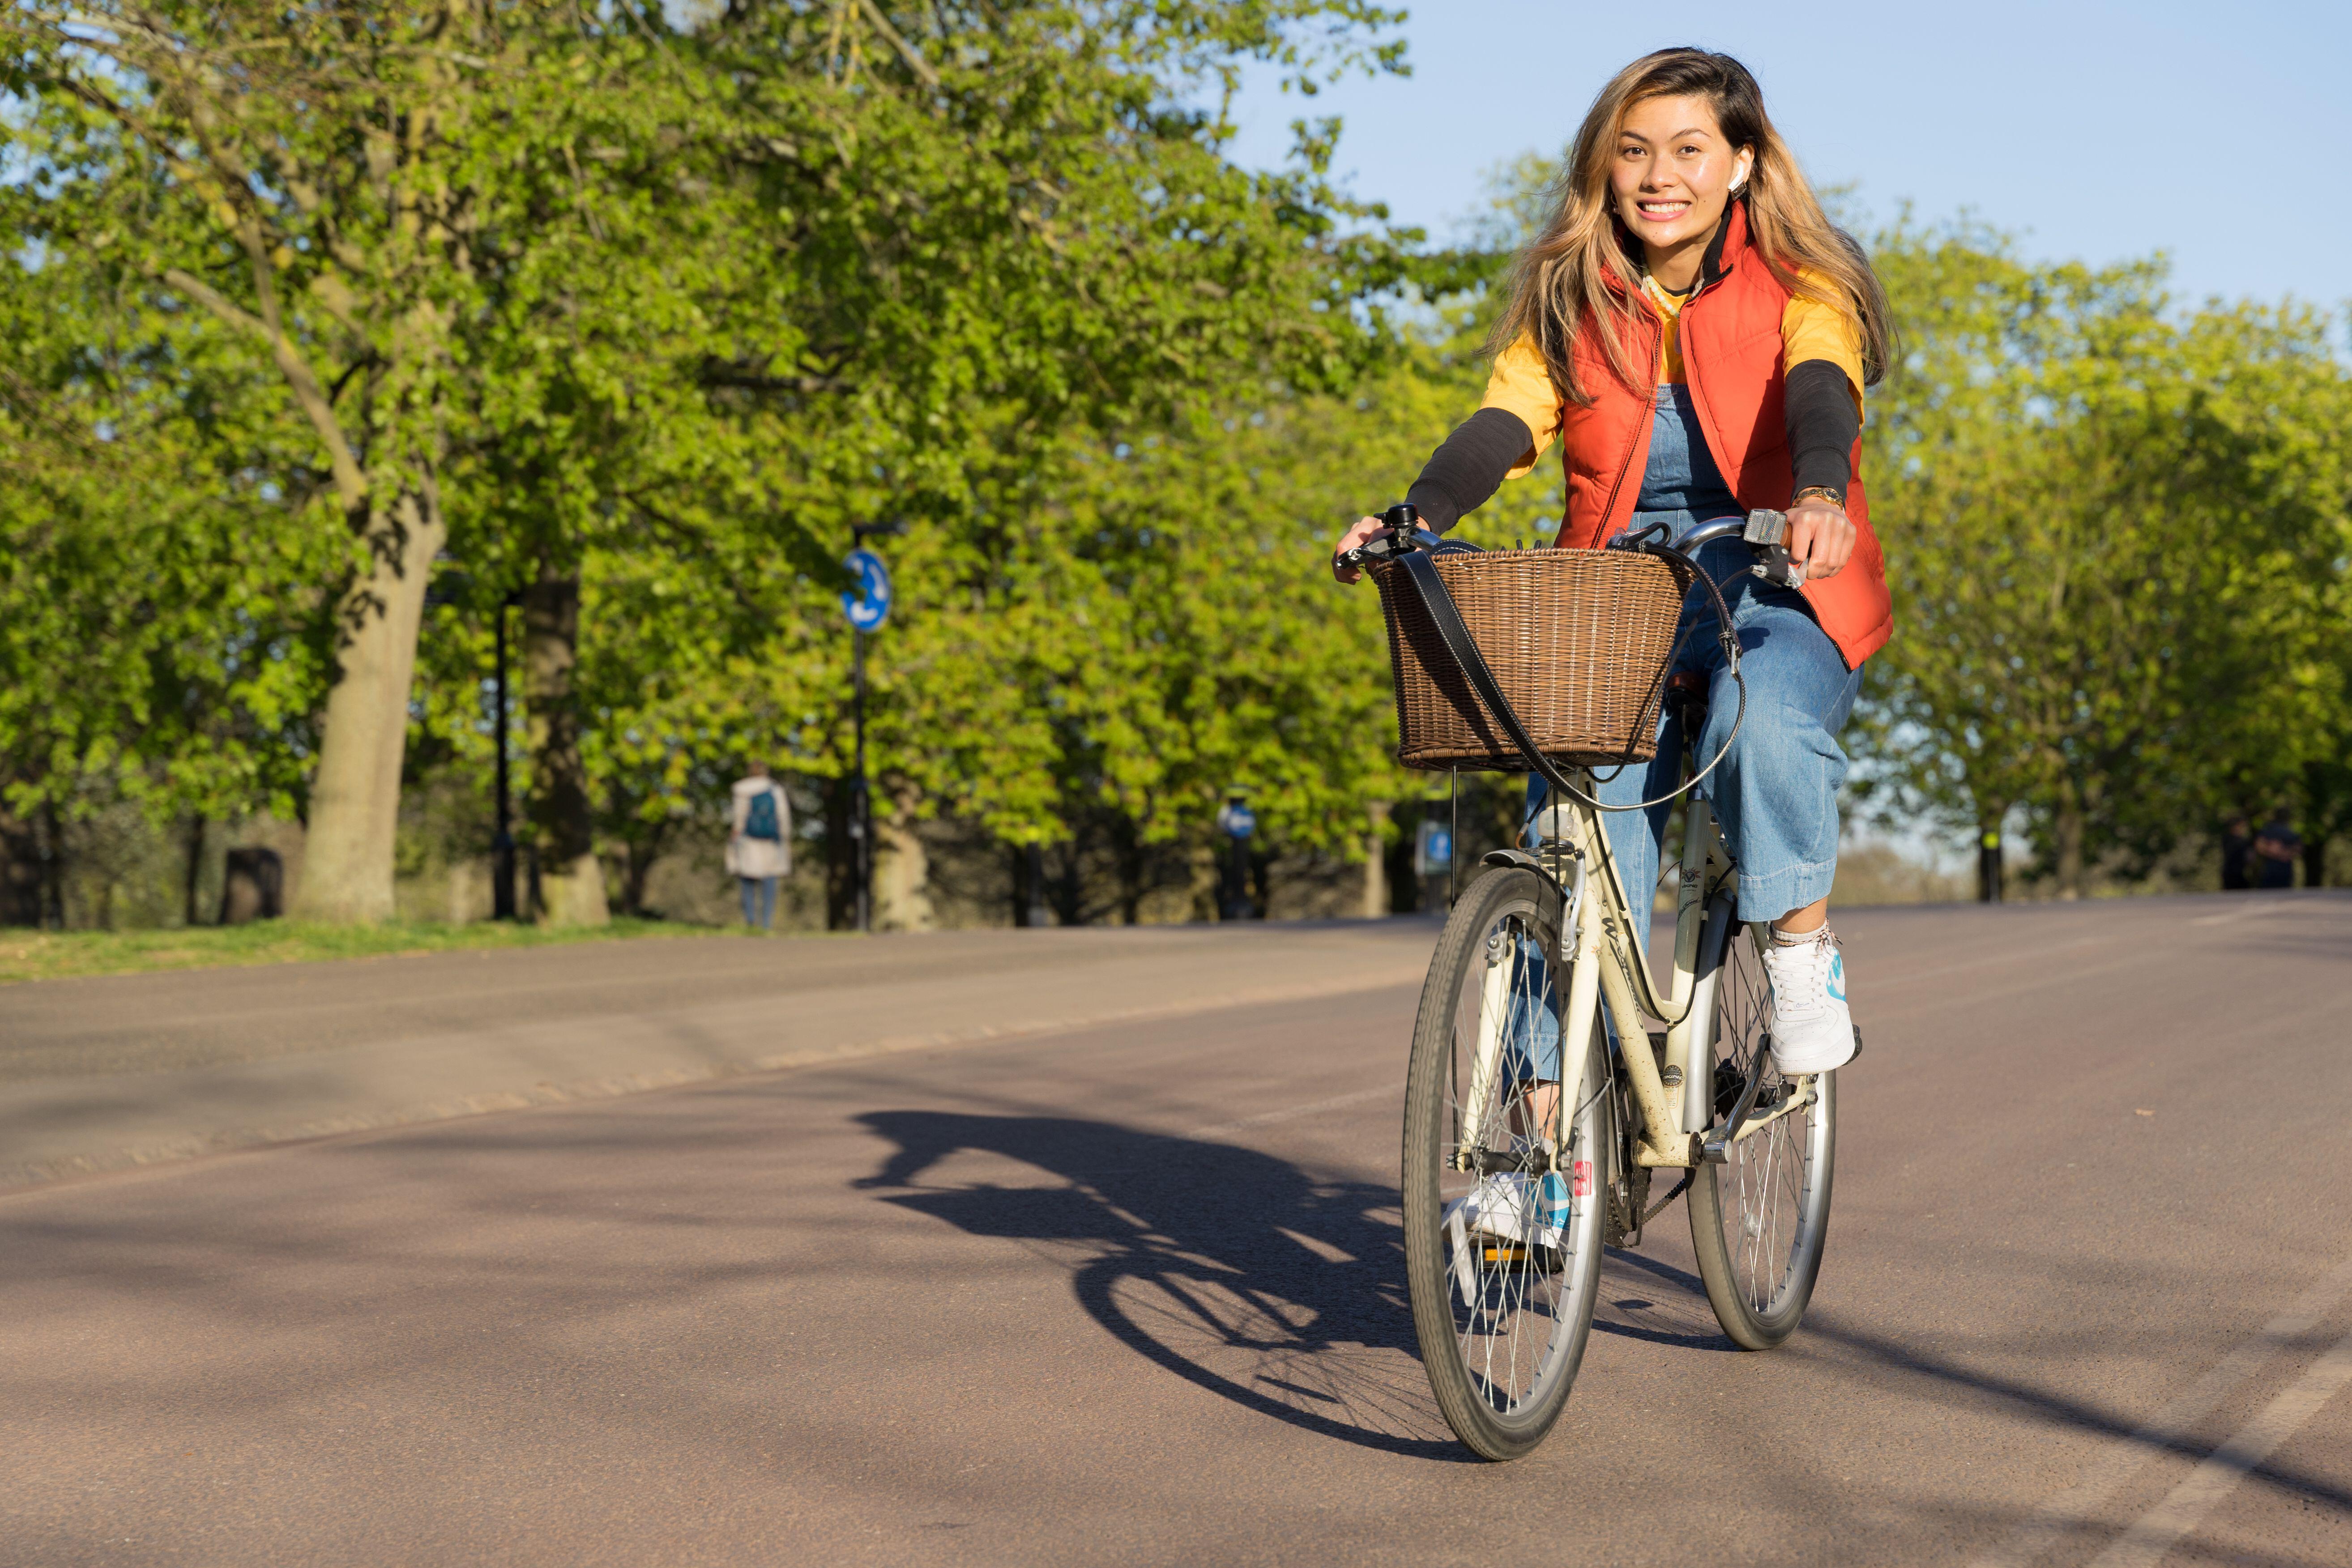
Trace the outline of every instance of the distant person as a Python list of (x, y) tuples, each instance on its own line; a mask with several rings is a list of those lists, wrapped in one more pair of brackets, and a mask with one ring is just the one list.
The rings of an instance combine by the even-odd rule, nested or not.
[(2294, 869), (2302, 851), (2302, 842), (2284, 812), (2281, 810), (2262, 830), (2254, 841), (2254, 852), (2258, 864), (2257, 883), (2263, 889), (2292, 888), (2294, 882)]
[(2253, 837), (2249, 818), (2242, 814), (2231, 817), (2225, 826), (2221, 839), (2221, 886), (2224, 890), (2244, 890), (2253, 886), (2249, 875), (2249, 859), (2252, 848)]
[(744, 922), (756, 930), (772, 931), (778, 880), (791, 872), (791, 807), (784, 789), (772, 778), (766, 763), (754, 762), (748, 775), (732, 784), (730, 835), (726, 853), (727, 868), (739, 879)]

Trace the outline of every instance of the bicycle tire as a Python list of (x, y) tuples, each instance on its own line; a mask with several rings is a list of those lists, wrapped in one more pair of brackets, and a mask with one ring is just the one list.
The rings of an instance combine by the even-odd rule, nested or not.
[[(1552, 885), (1523, 867), (1491, 869), (1465, 890), (1440, 938), (1421, 1000), (1408, 1075), (1401, 1184), (1410, 1301), (1423, 1364), (1441, 1413), (1458, 1439), (1485, 1458), (1506, 1462), (1540, 1445), (1566, 1404), (1589, 1337), (1600, 1280), (1601, 1222), (1611, 1174), (1607, 1058), (1599, 1019), (1594, 1019), (1580, 1100), (1570, 1126), (1569, 1174), (1548, 1191), (1542, 1176), (1480, 1176), (1459, 1168), (1465, 1119), (1478, 1148), (1517, 1158), (1527, 1151), (1528, 1087), (1541, 1090), (1540, 1066), (1512, 1080), (1505, 1046), (1491, 1047), (1483, 1089), (1478, 1068), (1480, 1016), (1506, 1023), (1504, 1012), (1546, 1000), (1555, 1019), (1568, 984), (1563, 973), (1546, 992), (1541, 971), (1526, 955), (1556, 952), (1561, 898)], [(1491, 1180), (1528, 1184), (1517, 1192), (1566, 1198), (1568, 1214), (1553, 1246), (1510, 1244), (1457, 1223), (1464, 1212), (1448, 1207)], [(1487, 984), (1495, 963), (1510, 966), (1494, 987)]]
[[(1696, 1172), (1687, 1201), (1696, 1258), (1712, 1309), (1726, 1334), (1743, 1349), (1760, 1351), (1781, 1345), (1798, 1328), (1818, 1279), (1825, 1249), (1834, 1173), (1836, 1072), (1813, 1075), (1817, 1100), (1730, 1146), (1724, 1164), (1704, 1164)], [(1717, 961), (1712, 1040), (1716, 1121), (1727, 1116), (1744, 1088), (1758, 1051), (1769, 1049), (1770, 991), (1748, 928), (1727, 920)], [(1756, 1113), (1769, 1110), (1794, 1085), (1767, 1066)]]

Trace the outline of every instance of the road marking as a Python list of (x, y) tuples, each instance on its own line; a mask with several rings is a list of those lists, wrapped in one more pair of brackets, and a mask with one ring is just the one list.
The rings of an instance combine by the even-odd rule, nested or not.
[(2092, 1563), (2091, 1568), (2153, 1568), (2179, 1540), (2193, 1531), (2210, 1510), (2232, 1490), (2242, 1478), (2311, 1420), (2352, 1377), (2352, 1335), (2347, 1335), (2195, 1470)]
[(2352, 1258), (2347, 1257), (2250, 1340), (2235, 1348), (2200, 1380), (2124, 1439), (2124, 1447), (2092, 1468), (2078, 1484), (2053, 1497), (2014, 1528), (1998, 1548), (1973, 1560), (1969, 1568), (2026, 1568), (2053, 1544), (2059, 1536), (2083, 1523), (2158, 1453), (2180, 1446), (2189, 1429), (2276, 1355), (2294, 1349), (2296, 1342), (2352, 1293)]
[(2290, 906), (2287, 900), (2249, 901), (2242, 907), (2220, 913), (2194, 918), (2186, 922), (2192, 927), (2210, 927), (2279, 911)]
[(1984, 955), (1930, 969), (1903, 972), (1873, 979), (1872, 989), (1884, 990), (1916, 982), (2000, 964), (2045, 958), (2053, 954), (2109, 943), (2121, 939), (2105, 935), (2090, 935), (2051, 945)]
[(1403, 1085), (1400, 1082), (1229, 1121), (1194, 1129), (1181, 1136), (1192, 1138), (1215, 1136), (1347, 1107), (1375, 1099), (1401, 1095)]

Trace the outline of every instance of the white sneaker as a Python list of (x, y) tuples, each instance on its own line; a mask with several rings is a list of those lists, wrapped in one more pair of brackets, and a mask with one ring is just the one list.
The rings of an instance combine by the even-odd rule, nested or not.
[(1466, 1230), (1515, 1244), (1558, 1247), (1570, 1218), (1570, 1209), (1567, 1184), (1559, 1174), (1492, 1173), (1485, 1176), (1468, 1194), (1449, 1204), (1442, 1216), (1449, 1230), (1457, 1218)]
[(1807, 940), (1788, 946), (1773, 941), (1766, 949), (1764, 962), (1773, 994), (1772, 1057), (1775, 1067), (1786, 1077), (1831, 1071), (1848, 1063), (1859, 1052), (1858, 1039), (1851, 1018), (1843, 955), (1827, 924)]

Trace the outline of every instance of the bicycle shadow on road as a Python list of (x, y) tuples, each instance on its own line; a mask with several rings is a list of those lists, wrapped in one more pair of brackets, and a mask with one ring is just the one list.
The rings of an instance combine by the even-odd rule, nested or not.
[[(867, 1113), (859, 1121), (898, 1146), (879, 1172), (855, 1185), (896, 1190), (883, 1200), (977, 1235), (1028, 1242), (1069, 1264), (1077, 1301), (1115, 1340), (1191, 1383), (1289, 1425), (1384, 1452), (1475, 1464), (1444, 1428), (1418, 1359), (1407, 1299), (1396, 1193), (1385, 1184), (1318, 1180), (1285, 1161), (1243, 1146), (1165, 1135), (1085, 1119), (906, 1110)], [(1060, 1177), (1060, 1184), (927, 1184), (943, 1162), (994, 1155)]]

